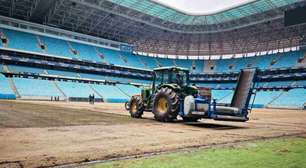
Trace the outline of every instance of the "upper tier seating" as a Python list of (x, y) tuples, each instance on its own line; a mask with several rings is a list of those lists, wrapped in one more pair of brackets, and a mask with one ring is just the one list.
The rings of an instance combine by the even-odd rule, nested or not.
[[(152, 69), (161, 66), (181, 66), (189, 69), (193, 72), (198, 73), (204, 72), (204, 60), (189, 60), (158, 58), (150, 57), (123, 52), (116, 50), (79, 43), (57, 38), (53, 38), (45, 36), (32, 34), (14, 30), (0, 29), (0, 32), (8, 39), (8, 43), (7, 47), (9, 48), (34, 52), (39, 52), (64, 57), (94, 61), (99, 62), (106, 62), (111, 64), (141, 68)], [(292, 52), (272, 54), (264, 56), (230, 59), (214, 60), (214, 67), (212, 72), (221, 72), (238, 71), (241, 69), (249, 67), (256, 67), (261, 69), (276, 68), (296, 66), (297, 64), (297, 60), (303, 56), (303, 52), (299, 51)], [(44, 44), (45, 50), (41, 49), (39, 44)], [(5, 47), (4, 45), (0, 44), (0, 47)]]
[[(172, 59), (155, 58), (128, 53), (96, 46), (64, 40), (59, 38), (53, 38), (48, 36), (36, 35), (29, 33), (13, 30), (4, 29), (0, 29), (1, 32), (7, 37), (8, 41), (8, 48), (21, 50), (33, 52), (45, 53), (57, 56), (78, 59), (100, 62), (104, 62), (117, 65), (134, 67), (138, 68), (142, 68), (151, 69), (161, 66), (173, 66), (175, 65)], [(176, 65), (192, 69), (193, 60), (178, 60)], [(196, 65), (203, 67), (203, 61), (196, 60)], [(200, 73), (203, 68), (196, 68), (195, 71)], [(0, 47), (5, 47), (1, 42)], [(44, 45), (44, 50), (39, 46)]]
[(8, 40), (7, 45), (8, 43), (7, 47), (10, 48), (21, 50), (29, 51), (34, 52), (40, 52), (40, 50), (38, 46), (38, 42), (34, 35), (33, 34), (16, 31), (12, 30), (4, 29), (0, 30), (7, 38)]
[(255, 67), (261, 69), (281, 68), (284, 67), (292, 67), (296, 66), (298, 62), (297, 61), (299, 58), (303, 56), (303, 52), (301, 51), (295, 51), (291, 52), (274, 54), (270, 54), (265, 56), (249, 57), (245, 58), (229, 59), (224, 59), (215, 61), (215, 72), (223, 72), (236, 71), (240, 71), (240, 69), (242, 69), (250, 67)]
[(71, 51), (67, 41), (62, 40), (54, 38), (47, 37), (45, 36), (41, 36), (40, 38), (45, 45), (46, 47), (47, 53), (53, 55), (65, 57), (74, 58), (79, 58), (78, 55), (74, 55)]
[(98, 55), (94, 46), (87, 45), (74, 42), (69, 42), (71, 48), (77, 51), (77, 57), (78, 55), (80, 59), (93, 61), (100, 62), (101, 62), (101, 58)]

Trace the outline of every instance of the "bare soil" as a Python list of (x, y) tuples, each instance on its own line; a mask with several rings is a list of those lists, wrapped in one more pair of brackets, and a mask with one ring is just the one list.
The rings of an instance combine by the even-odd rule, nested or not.
[(172, 123), (161, 123), (153, 120), (153, 115), (150, 113), (146, 113), (143, 119), (132, 119), (124, 109), (124, 104), (114, 104), (100, 103), (93, 105), (86, 103), (52, 102), (0, 101), (0, 167), (42, 167), (59, 165), (111, 158), (155, 152), (168, 151), (189, 147), (208, 146), (251, 140), (299, 134), (305, 136), (306, 134), (306, 111), (266, 109), (255, 109), (250, 116), (250, 121), (244, 123), (215, 121), (211, 120), (202, 120), (197, 123), (184, 123), (179, 121)]

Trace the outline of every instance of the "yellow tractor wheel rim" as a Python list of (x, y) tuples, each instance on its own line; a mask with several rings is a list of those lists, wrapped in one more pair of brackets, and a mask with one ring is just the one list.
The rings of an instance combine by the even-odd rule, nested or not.
[(130, 106), (131, 110), (132, 113), (136, 113), (137, 111), (137, 106), (135, 101), (134, 100), (131, 104), (131, 108)]
[(168, 109), (168, 102), (166, 98), (163, 97), (158, 100), (157, 109), (158, 112), (164, 114), (162, 113), (166, 113)]

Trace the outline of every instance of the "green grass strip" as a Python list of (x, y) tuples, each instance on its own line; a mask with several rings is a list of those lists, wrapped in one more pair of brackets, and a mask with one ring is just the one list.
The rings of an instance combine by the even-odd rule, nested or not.
[(117, 161), (99, 164), (92, 166), (92, 168), (193, 168), (191, 167), (200, 168), (306, 168), (306, 139), (302, 138), (288, 138), (284, 139), (277, 139), (254, 142), (236, 146), (237, 147), (219, 147), (208, 149), (203, 149), (198, 151), (187, 153), (179, 153), (167, 154), (146, 158), (127, 160)]

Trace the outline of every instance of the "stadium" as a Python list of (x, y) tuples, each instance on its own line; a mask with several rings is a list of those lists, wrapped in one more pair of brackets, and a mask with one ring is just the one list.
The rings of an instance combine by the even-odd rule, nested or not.
[(0, 167), (306, 167), (306, 150), (301, 148), (306, 145), (306, 4), (304, 0), (115, 0), (0, 0)]

